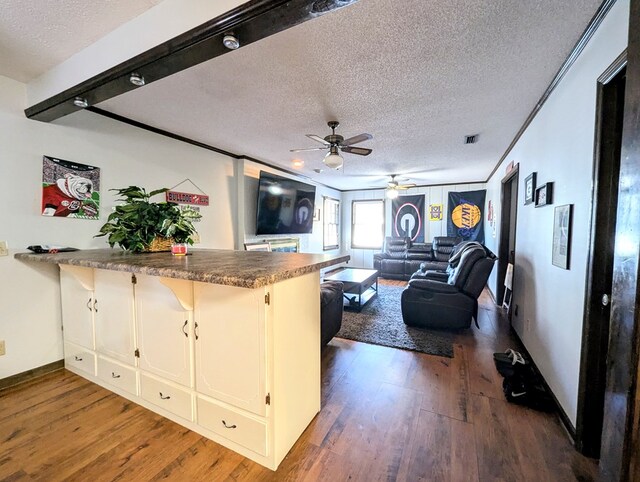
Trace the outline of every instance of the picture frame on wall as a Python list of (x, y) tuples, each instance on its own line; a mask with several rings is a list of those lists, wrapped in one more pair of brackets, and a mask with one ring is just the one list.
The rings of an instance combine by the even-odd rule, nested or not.
[(535, 190), (535, 207), (540, 207), (552, 204), (552, 192), (553, 184), (550, 182), (543, 184)]
[(552, 250), (552, 264), (565, 270), (569, 270), (570, 262), (571, 229), (572, 227), (572, 209), (573, 205), (569, 204), (567, 205), (557, 206), (554, 211), (553, 239)]
[(525, 205), (533, 203), (535, 198), (536, 184), (536, 172), (532, 172), (529, 176), (526, 177), (524, 183), (525, 201)]

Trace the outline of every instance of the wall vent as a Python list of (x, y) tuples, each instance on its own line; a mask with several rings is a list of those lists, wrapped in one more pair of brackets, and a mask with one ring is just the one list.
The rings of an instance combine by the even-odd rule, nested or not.
[(464, 139), (464, 143), (467, 144), (473, 144), (477, 142), (478, 138), (479, 135), (477, 134), (473, 135), (466, 135)]

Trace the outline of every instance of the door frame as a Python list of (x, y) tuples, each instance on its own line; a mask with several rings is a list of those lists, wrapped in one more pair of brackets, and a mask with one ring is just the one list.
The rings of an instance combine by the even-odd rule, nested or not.
[(636, 475), (638, 470), (632, 463), (640, 454), (639, 441), (634, 432), (638, 423), (638, 410), (640, 404), (636, 399), (637, 394), (639, 333), (640, 329), (640, 299), (638, 278), (640, 267), (640, 216), (638, 210), (640, 203), (640, 0), (630, 0), (627, 58), (627, 77), (625, 91), (625, 102), (618, 202), (610, 331), (607, 367), (607, 378), (600, 464), (600, 476), (602, 480), (629, 481)]
[[(501, 192), (500, 231), (498, 249), (498, 260), (496, 286), (496, 303), (501, 307), (504, 296), (504, 281), (509, 261), (509, 225), (511, 206), (511, 196), (505, 196), (505, 192), (507, 188), (507, 184), (511, 184), (511, 189), (515, 188), (517, 194), (519, 179), (519, 163), (501, 180)], [(513, 221), (515, 230), (517, 226), (517, 196), (516, 194), (515, 218)]]
[(599, 275), (602, 271), (603, 263), (599, 255), (604, 248), (598, 242), (597, 232), (599, 215), (604, 210), (609, 213), (611, 207), (610, 198), (601, 190), (607, 186), (602, 186), (600, 182), (603, 169), (608, 170), (611, 166), (603, 158), (603, 145), (609, 141), (612, 127), (611, 118), (605, 116), (609, 108), (606, 104), (605, 89), (623, 70), (627, 64), (627, 54), (626, 49), (601, 75), (597, 80), (594, 156), (592, 177), (591, 210), (591, 222), (588, 237), (588, 247), (581, 354), (578, 392), (575, 443), (578, 450), (586, 456), (599, 458), (603, 423), (604, 396), (606, 383), (606, 369), (601, 368), (606, 364), (609, 334), (609, 325), (597, 321), (601, 294), (610, 290), (601, 285)]

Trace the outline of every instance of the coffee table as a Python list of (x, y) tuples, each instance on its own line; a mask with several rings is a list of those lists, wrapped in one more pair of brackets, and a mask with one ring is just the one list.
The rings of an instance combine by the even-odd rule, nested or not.
[(339, 272), (323, 279), (326, 281), (338, 281), (343, 283), (344, 298), (346, 299), (345, 309), (351, 309), (360, 312), (367, 303), (377, 296), (378, 286), (378, 271), (370, 269), (350, 268), (346, 268)]

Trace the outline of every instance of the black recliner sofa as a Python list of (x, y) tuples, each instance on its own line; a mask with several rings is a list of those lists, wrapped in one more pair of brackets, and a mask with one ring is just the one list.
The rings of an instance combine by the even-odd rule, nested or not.
[(386, 237), (384, 245), (383, 252), (374, 254), (374, 269), (378, 270), (380, 277), (391, 279), (409, 280), (412, 274), (421, 269), (443, 271), (447, 269), (449, 258), (456, 245), (461, 241), (459, 237), (434, 237), (433, 243), (411, 243), (410, 238)]
[(320, 284), (321, 308), (321, 347), (325, 346), (339, 331), (341, 327), (343, 312), (343, 283), (335, 281), (327, 281)]
[[(411, 279), (406, 289), (402, 292), (401, 301), (402, 316), (405, 324), (420, 327), (457, 329), (469, 327), (473, 318), (477, 322), (478, 298), (486, 284), (496, 259), (495, 255), (482, 245), (475, 244), (462, 252), (457, 266), (449, 272), (448, 278), (442, 281), (429, 277), (418, 276)], [(441, 273), (438, 277), (443, 278)]]

